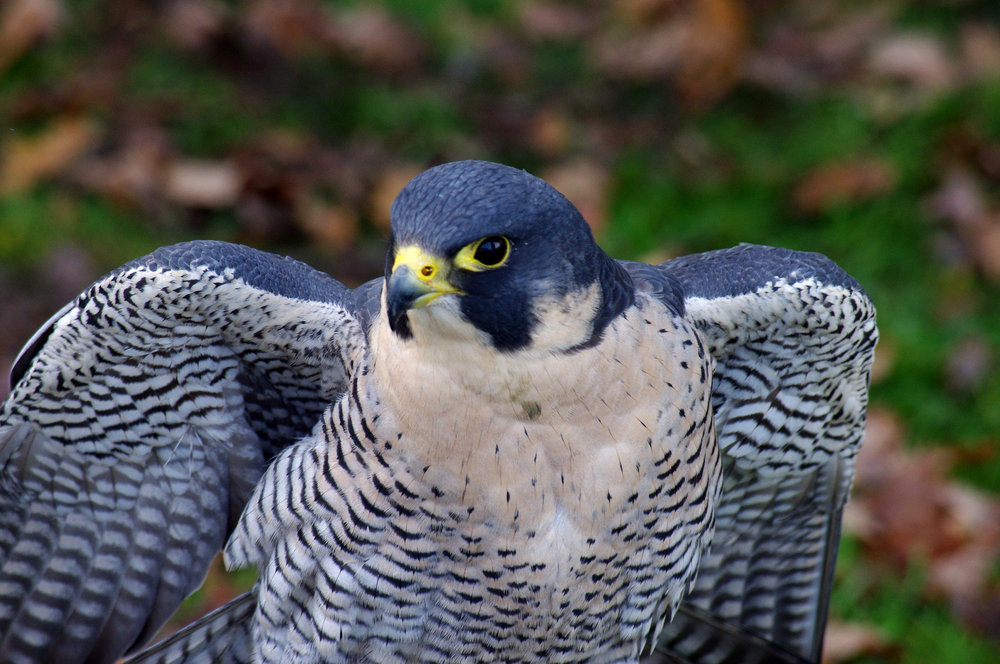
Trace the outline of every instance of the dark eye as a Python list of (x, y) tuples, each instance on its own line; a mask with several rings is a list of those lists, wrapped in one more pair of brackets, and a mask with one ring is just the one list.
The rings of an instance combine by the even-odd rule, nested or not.
[(501, 264), (506, 258), (510, 249), (510, 243), (505, 237), (499, 236), (489, 236), (481, 241), (475, 251), (473, 258), (477, 261), (485, 266), (491, 267)]

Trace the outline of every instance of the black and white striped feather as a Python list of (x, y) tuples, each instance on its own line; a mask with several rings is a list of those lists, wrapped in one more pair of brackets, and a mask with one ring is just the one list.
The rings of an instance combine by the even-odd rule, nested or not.
[(713, 390), (716, 424), (724, 461), (724, 490), (716, 517), (716, 532), (688, 602), (696, 611), (682, 612), (663, 632), (660, 649), (706, 664), (746, 661), (747, 640), (709, 628), (697, 616), (706, 614), (745, 635), (760, 637), (807, 662), (820, 661), (843, 506), (847, 499), (863, 432), (869, 376), (877, 334), (874, 306), (858, 283), (823, 255), (742, 244), (735, 248), (675, 259), (657, 268), (677, 278), (684, 289), (687, 315), (702, 335), (716, 361)]
[[(228, 245), (197, 243), (167, 249), (130, 264), (97, 282), (37, 340), (18, 370), (23, 374), (0, 413), (0, 624), (4, 662), (109, 661), (145, 640), (199, 582), (213, 553), (221, 547), (269, 457), (311, 430), (335, 444), (348, 429), (365, 442), (371, 405), (351, 393), (321, 418), (323, 408), (346, 390), (366, 342), (364, 330), (377, 308), (378, 282), (355, 291), (295, 263)], [(743, 246), (652, 266), (627, 266), (639, 289), (674, 300), (682, 292), (688, 318), (715, 359), (713, 401), (725, 472), (714, 543), (703, 557), (693, 594), (659, 639), (662, 661), (736, 662), (742, 652), (790, 652), (816, 662), (824, 622), (841, 508), (850, 484), (864, 414), (867, 375), (876, 336), (872, 304), (858, 285), (824, 257), (768, 248)], [(310, 575), (329, 587), (287, 586), (282, 600), (254, 613), (255, 596), (247, 594), (150, 651), (141, 662), (249, 661), (250, 632), (309, 619), (303, 604), (319, 595), (335, 605), (350, 596), (330, 574)], [(360, 504), (386, 519), (386, 506), (407, 497), (407, 482), (382, 479), (357, 492), (325, 496), (349, 511)], [(417, 550), (354, 570), (350, 584), (392, 585), (402, 571), (420, 570), (426, 555)], [(383, 523), (401, 542), (418, 541), (419, 527), (446, 533), (453, 515), (403, 510)], [(312, 546), (350, 550), (365, 546), (363, 531), (337, 531), (329, 521), (307, 519)], [(430, 593), (450, 582), (447, 602), (490, 603), (492, 590), (429, 575), (417, 586)], [(269, 505), (299, 519), (312, 508), (288, 482), (304, 470), (290, 466)], [(300, 572), (318, 564), (308, 548), (280, 546), (268, 563)], [(423, 620), (418, 601), (410, 612), (401, 604), (394, 625)], [(248, 531), (230, 555), (245, 559), (248, 543), (267, 540)], [(298, 463), (304, 449), (283, 454), (281, 463)], [(356, 456), (332, 456), (342, 464), (357, 464)], [(454, 542), (459, 553), (473, 542)], [(322, 624), (298, 629), (315, 634)]]
[(200, 585), (209, 563), (225, 541), (267, 462), (277, 451), (310, 431), (322, 410), (346, 385), (345, 358), (364, 341), (346, 306), (350, 293), (339, 283), (305, 265), (234, 245), (199, 242), (163, 248), (98, 280), (37, 335), (15, 367), (16, 384), (0, 412), (0, 660), (11, 664), (43, 662), (110, 662), (149, 640), (188, 594)]

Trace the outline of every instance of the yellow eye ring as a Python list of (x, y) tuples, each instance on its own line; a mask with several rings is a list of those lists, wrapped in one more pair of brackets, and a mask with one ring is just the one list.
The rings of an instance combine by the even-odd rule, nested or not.
[(492, 235), (480, 239), (462, 248), (455, 257), (454, 263), (458, 268), (473, 271), (482, 271), (502, 266), (508, 260), (511, 250), (511, 242), (505, 237), (497, 235)]

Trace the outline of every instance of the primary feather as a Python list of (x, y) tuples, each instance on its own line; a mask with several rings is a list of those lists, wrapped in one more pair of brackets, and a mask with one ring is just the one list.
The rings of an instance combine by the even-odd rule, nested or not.
[[(142, 661), (422, 662), (469, 661), (635, 662), (655, 646), (681, 661), (730, 662), (734, 652), (782, 652), (815, 662), (821, 642), (839, 522), (863, 422), (875, 328), (872, 304), (857, 283), (821, 256), (747, 245), (652, 266), (614, 261), (599, 250), (578, 212), (551, 187), (523, 172), (484, 162), (457, 162), (426, 171), (406, 187), (393, 207), (393, 234), (385, 277), (353, 291), (297, 262), (222, 243), (191, 243), (159, 250), (100, 279), (34, 338), (15, 368), (17, 383), (0, 411), (0, 648), (8, 662), (108, 662), (146, 642), (204, 574), (211, 556), (224, 545), (229, 565), (257, 564), (261, 576), (254, 590), (142, 656)], [(669, 621), (689, 591), (691, 605)]]

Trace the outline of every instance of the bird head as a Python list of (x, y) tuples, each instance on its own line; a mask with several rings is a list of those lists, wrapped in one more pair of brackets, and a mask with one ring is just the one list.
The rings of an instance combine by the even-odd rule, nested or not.
[(392, 239), (386, 262), (385, 308), (390, 327), (399, 339), (413, 340), (415, 328), (439, 335), (474, 336), (502, 352), (535, 347), (567, 349), (595, 340), (609, 319), (631, 303), (631, 283), (624, 271), (598, 247), (587, 224), (573, 205), (550, 185), (524, 171), (489, 162), (463, 161), (436, 166), (412, 179), (400, 193), (391, 207)]

